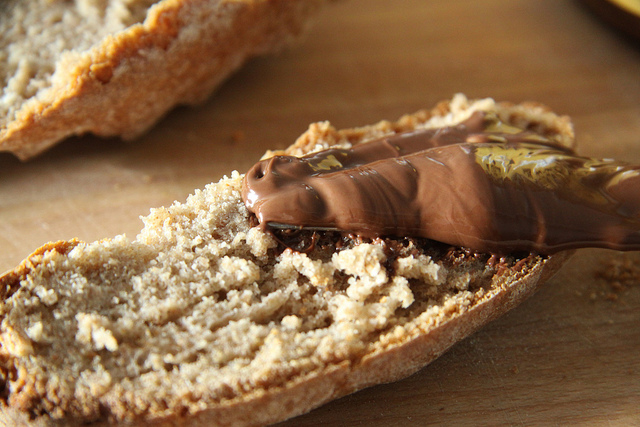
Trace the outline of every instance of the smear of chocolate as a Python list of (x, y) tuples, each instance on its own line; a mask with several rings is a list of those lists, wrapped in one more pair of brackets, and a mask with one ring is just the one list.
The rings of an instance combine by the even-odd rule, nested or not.
[(357, 145), (352, 149), (333, 149), (300, 158), (279, 155), (258, 163), (246, 174), (243, 184), (243, 198), (247, 207), (265, 228), (274, 223), (306, 227), (329, 227), (371, 238), (383, 236), (420, 237), (485, 252), (502, 253), (521, 251), (548, 254), (563, 250), (590, 246), (624, 250), (640, 250), (640, 167), (609, 160), (599, 160), (576, 156), (569, 150), (540, 135), (504, 125), (495, 117), (477, 113), (457, 126), (412, 131)]

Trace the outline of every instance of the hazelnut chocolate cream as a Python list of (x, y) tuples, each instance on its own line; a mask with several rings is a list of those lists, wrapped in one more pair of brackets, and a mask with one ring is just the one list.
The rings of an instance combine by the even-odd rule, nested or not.
[(504, 253), (521, 251), (551, 254), (558, 251), (583, 247), (599, 247), (620, 250), (640, 250), (640, 167), (613, 161), (581, 157), (541, 135), (503, 124), (496, 116), (476, 111), (468, 120), (454, 126), (401, 133), (358, 145), (351, 149), (330, 149), (303, 157), (277, 156), (261, 161), (252, 167), (244, 178), (242, 196), (245, 204), (265, 230), (285, 227), (337, 230), (369, 238), (396, 236), (420, 237), (484, 252)]

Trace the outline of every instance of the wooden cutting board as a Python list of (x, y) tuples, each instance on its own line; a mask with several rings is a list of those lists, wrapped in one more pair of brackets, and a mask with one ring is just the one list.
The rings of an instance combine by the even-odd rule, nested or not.
[[(266, 149), (288, 146), (312, 121), (329, 120), (338, 128), (362, 125), (427, 107), (456, 93), (514, 101), (537, 100), (574, 119), (581, 154), (640, 162), (640, 46), (602, 23), (577, 0), (488, 0), (480, 2), (456, 0), (349, 0), (327, 8), (302, 44), (277, 56), (254, 60), (228, 81), (210, 101), (200, 107), (177, 109), (142, 139), (131, 143), (85, 137), (69, 140), (26, 164), (5, 153), (0, 154), (0, 270), (8, 270), (44, 242), (75, 237), (94, 240), (123, 233), (133, 237), (142, 227), (138, 216), (147, 214), (150, 208), (185, 199), (192, 191), (235, 170), (245, 171)], [(601, 250), (583, 250), (531, 300), (455, 347), (424, 370), (401, 382), (371, 388), (334, 402), (283, 425), (350, 425), (447, 424), (454, 425), (539, 424), (640, 425), (640, 253), (623, 254)]]

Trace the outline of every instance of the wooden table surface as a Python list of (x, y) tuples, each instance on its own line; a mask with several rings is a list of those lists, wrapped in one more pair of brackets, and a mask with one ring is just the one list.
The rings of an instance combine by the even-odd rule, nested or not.
[[(255, 59), (229, 80), (205, 106), (176, 109), (143, 138), (131, 143), (87, 137), (71, 139), (26, 164), (5, 153), (0, 154), (0, 270), (8, 270), (44, 242), (75, 237), (90, 241), (123, 233), (133, 237), (142, 227), (139, 217), (154, 207), (185, 199), (192, 191), (235, 170), (245, 171), (266, 149), (288, 146), (313, 121), (329, 120), (339, 127), (363, 125), (429, 106), (456, 93), (514, 101), (537, 100), (574, 119), (581, 154), (640, 162), (640, 46), (604, 25), (578, 1), (562, 0), (353, 0), (336, 3), (322, 12), (315, 27), (300, 45), (277, 56)], [(284, 425), (348, 425), (449, 424), (454, 425), (539, 424), (640, 425), (640, 254), (584, 249), (532, 299), (455, 347), (424, 370), (401, 382), (370, 388), (327, 405)], [(613, 265), (618, 267), (614, 276), (604, 277)]]

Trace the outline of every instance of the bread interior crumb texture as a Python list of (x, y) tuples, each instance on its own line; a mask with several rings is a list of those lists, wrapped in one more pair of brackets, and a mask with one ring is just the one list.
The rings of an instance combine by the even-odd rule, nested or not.
[(2, 90), (0, 97), (0, 129), (15, 118), (15, 114), (25, 101), (35, 96), (41, 91), (51, 86), (51, 81), (57, 62), (89, 49), (108, 35), (116, 33), (144, 20), (149, 8), (158, 0), (1, 0), (0, 6), (0, 79)]

